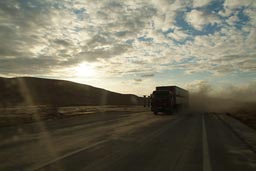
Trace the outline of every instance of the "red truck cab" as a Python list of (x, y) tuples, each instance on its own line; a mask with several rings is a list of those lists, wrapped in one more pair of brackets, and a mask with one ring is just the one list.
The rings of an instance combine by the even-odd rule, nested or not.
[(152, 95), (151, 96), (151, 111), (153, 111), (155, 115), (156, 114), (159, 112), (171, 113), (173, 108), (173, 96), (172, 92), (168, 91), (164, 91), (160, 90), (158, 91), (153, 91)]
[(157, 114), (159, 112), (168, 113), (170, 114), (174, 112), (175, 111), (186, 108), (188, 105), (188, 91), (176, 86), (163, 86), (159, 87), (156, 87), (156, 89), (151, 95), (151, 111), (155, 114)]

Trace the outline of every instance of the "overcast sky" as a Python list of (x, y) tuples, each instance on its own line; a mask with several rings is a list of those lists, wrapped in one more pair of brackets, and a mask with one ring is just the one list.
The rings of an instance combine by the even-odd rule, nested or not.
[(256, 86), (256, 0), (250, 0), (143, 0), (17, 0), (0, 0), (0, 76), (4, 77), (23, 76), (30, 76), (70, 80), (124, 93), (132, 93), (140, 95), (151, 93), (155, 86), (164, 85), (176, 85), (193, 90), (205, 86), (212, 87), (216, 93), (219, 89), (231, 88), (242, 89)]

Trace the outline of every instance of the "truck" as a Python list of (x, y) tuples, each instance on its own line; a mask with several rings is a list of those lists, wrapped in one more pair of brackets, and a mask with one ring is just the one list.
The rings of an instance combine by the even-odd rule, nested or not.
[(156, 87), (156, 88), (151, 95), (151, 110), (154, 114), (158, 114), (158, 112), (161, 112), (171, 114), (185, 109), (188, 108), (189, 104), (189, 93), (188, 91), (177, 86), (158, 86), (160, 87)]

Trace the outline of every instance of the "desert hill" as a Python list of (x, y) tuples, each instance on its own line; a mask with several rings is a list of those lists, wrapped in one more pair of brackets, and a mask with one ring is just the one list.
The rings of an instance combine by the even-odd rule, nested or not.
[(80, 84), (68, 81), (60, 80), (48, 79), (29, 77), (18, 77), (14, 78), (0, 78), (0, 106), (4, 107), (8, 106), (31, 105), (53, 105), (60, 106), (83, 105), (135, 105), (142, 104), (142, 98), (135, 95), (127, 94), (122, 94), (113, 92), (99, 88), (93, 87), (88, 85)]

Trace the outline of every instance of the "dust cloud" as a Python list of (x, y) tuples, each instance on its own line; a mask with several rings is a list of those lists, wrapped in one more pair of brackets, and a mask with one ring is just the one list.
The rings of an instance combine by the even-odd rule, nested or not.
[(203, 81), (196, 84), (190, 85), (187, 87), (190, 92), (190, 110), (196, 112), (206, 112), (229, 113), (236, 113), (251, 114), (256, 115), (256, 82), (248, 84), (244, 86), (232, 86), (230, 85), (225, 87), (217, 88), (212, 86), (206, 82)]

